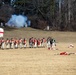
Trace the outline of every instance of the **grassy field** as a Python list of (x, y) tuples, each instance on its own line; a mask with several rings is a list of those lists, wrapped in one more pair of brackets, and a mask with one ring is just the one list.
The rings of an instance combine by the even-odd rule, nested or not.
[[(55, 54), (66, 51), (67, 52), (74, 52), (76, 53), (76, 32), (68, 32), (52, 31), (46, 31), (38, 30), (30, 28), (23, 28), (19, 29), (5, 30), (4, 38), (6, 38), (4, 39), (14, 37), (21, 38), (19, 37), (24, 38), (24, 36), (27, 40), (27, 42), (29, 38), (33, 36), (34, 37), (39, 38), (43, 38), (43, 37), (47, 38), (48, 36), (52, 36), (51, 37), (56, 39), (57, 45), (58, 50), (48, 50), (47, 47), (43, 48), (34, 48), (18, 49), (14, 49), (4, 50), (0, 50), (0, 75), (76, 75), (76, 54), (69, 55), (55, 55)], [(74, 46), (74, 48), (68, 48), (69, 44), (71, 44), (71, 42)]]

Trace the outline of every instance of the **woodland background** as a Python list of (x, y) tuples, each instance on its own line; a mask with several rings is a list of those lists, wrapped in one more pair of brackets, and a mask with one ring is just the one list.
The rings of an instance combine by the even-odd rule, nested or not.
[(14, 1), (8, 0), (0, 0), (0, 24), (2, 21), (5, 27), (5, 24), (10, 18), (12, 14), (17, 14), (26, 15), (31, 21), (31, 27), (39, 29), (43, 29), (43, 30), (47, 27), (45, 26), (49, 26), (50, 28), (50, 30), (54, 30), (69, 31), (76, 31), (76, 0), (12, 0)]

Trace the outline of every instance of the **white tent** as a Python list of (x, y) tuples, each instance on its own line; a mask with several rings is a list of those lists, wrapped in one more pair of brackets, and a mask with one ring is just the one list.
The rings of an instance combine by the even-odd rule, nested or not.
[(4, 29), (2, 28), (0, 28), (0, 37), (3, 37), (4, 33)]

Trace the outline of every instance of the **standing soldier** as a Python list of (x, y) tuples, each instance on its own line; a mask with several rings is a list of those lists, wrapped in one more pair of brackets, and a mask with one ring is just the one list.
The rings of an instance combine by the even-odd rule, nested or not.
[(38, 39), (34, 38), (34, 48), (38, 47), (37, 46), (37, 40)]
[(43, 46), (46, 47), (46, 40), (47, 39), (43, 38)]
[(21, 49), (23, 45), (22, 41), (23, 41), (21, 37), (19, 40), (19, 46)]
[(1, 40), (1, 49), (3, 49), (4, 51), (5, 47), (5, 41), (3, 37)]
[(13, 49), (14, 49), (14, 39), (12, 37), (10, 40), (10, 48)]
[(1, 47), (1, 37), (0, 39), (0, 49)]
[(33, 37), (31, 38), (29, 38), (29, 47), (32, 48), (33, 48)]
[(6, 46), (6, 49), (9, 49), (10, 45), (9, 39), (7, 38), (5, 42)]
[(26, 39), (24, 37), (23, 42), (23, 47), (26, 48), (27, 44), (26, 43)]
[(52, 39), (53, 38), (49, 37), (47, 39), (47, 46), (48, 50), (52, 49)]
[(31, 39), (32, 45), (32, 49), (34, 46), (34, 37), (32, 37)]
[(41, 46), (44, 47), (45, 47), (46, 40), (47, 39), (43, 38), (41, 40)]
[(31, 38), (29, 38), (29, 46), (31, 49), (32, 45)]
[(14, 45), (15, 49), (19, 48), (18, 47), (19, 42), (18, 42), (17, 38), (15, 38)]
[(55, 50), (57, 49), (54, 47), (56, 47), (56, 43), (55, 39), (52, 39), (52, 49)]
[(41, 41), (38, 37), (37, 44), (38, 45), (36, 46), (41, 47)]

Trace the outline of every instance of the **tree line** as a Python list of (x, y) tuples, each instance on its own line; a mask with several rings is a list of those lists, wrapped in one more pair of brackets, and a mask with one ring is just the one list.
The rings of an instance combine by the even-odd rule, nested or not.
[[(11, 4), (9, 2), (8, 4), (14, 9), (13, 13), (18, 14), (20, 14), (28, 16), (31, 20), (31, 26), (35, 28), (38, 28), (45, 29), (46, 26), (49, 26), (50, 28), (50, 30), (65, 30), (76, 31), (76, 0), (15, 0), (15, 1), (13, 0)], [(1, 7), (1, 3), (0, 1), (0, 5)]]

